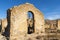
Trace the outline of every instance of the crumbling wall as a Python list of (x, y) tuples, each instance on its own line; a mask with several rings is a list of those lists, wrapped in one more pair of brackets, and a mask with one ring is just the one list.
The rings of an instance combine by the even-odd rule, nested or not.
[(58, 28), (56, 29), (60, 30), (60, 20), (57, 20), (57, 21)]
[[(21, 36), (24, 36), (24, 35), (29, 33), (27, 33), (28, 29), (27, 31), (28, 28), (27, 17), (28, 19), (27, 15), (28, 11), (29, 11), (33, 12), (34, 16), (35, 24), (34, 22), (35, 26), (35, 33), (43, 33), (44, 31), (44, 17), (42, 13), (36, 8), (31, 4), (27, 3), (25, 4), (23, 4), (16, 7), (16, 6), (10, 9), (10, 12), (8, 12), (8, 15), (11, 14), (9, 15), (11, 16), (6, 16), (10, 18), (9, 21), (10, 19), (9, 23), (10, 21), (10, 40), (20, 40)], [(22, 37), (22, 38), (23, 38), (24, 37)]]
[(5, 28), (7, 27), (8, 23), (7, 24), (7, 19), (2, 19), (1, 23), (2, 29), (1, 31), (3, 32), (1, 33), (5, 32)]
[(1, 31), (1, 27), (2, 29), (1, 24), (1, 19), (0, 22), (0, 33)]
[(1, 19), (0, 22), (0, 40), (7, 40), (7, 39), (3, 34), (5, 31), (6, 26), (7, 28), (7, 20), (5, 19)]

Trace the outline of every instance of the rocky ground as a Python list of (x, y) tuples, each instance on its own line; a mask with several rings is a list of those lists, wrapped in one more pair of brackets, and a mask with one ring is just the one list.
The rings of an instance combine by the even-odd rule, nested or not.
[[(40, 36), (35, 34), (31, 34), (31, 35), (28, 34), (23, 37), (22, 36), (17, 40), (41, 40), (41, 37)], [(6, 37), (0, 34), (0, 40), (7, 40)], [(15, 38), (15, 40), (16, 40), (16, 39)]]
[(0, 34), (0, 40), (7, 40), (6, 37)]

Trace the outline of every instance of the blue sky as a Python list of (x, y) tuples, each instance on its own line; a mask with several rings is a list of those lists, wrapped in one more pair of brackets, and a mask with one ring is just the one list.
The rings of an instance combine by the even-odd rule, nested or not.
[(27, 2), (32, 4), (37, 8), (44, 14), (44, 18), (47, 19), (53, 20), (54, 19), (59, 19), (60, 17), (60, 0), (0, 0), (0, 19), (2, 19), (6, 18), (7, 13), (7, 9), (8, 9), (16, 5), (18, 5), (23, 4)]

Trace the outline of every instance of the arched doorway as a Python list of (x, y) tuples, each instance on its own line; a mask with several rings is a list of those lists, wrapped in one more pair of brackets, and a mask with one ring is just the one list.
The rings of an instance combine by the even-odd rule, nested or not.
[(27, 19), (28, 23), (28, 34), (34, 33), (35, 29), (34, 28), (34, 16), (33, 12), (29, 11), (28, 12), (28, 21)]

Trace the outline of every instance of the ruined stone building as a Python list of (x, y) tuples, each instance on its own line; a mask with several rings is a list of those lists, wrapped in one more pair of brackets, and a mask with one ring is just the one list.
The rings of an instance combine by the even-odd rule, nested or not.
[[(49, 39), (50, 39), (53, 40), (51, 39), (56, 40), (60, 40), (60, 25), (59, 27), (60, 23), (59, 21), (60, 21), (60, 20), (46, 20), (45, 22), (46, 26), (45, 25), (46, 29), (45, 27), (45, 34), (46, 32), (49, 36), (48, 40)], [(47, 39), (47, 38), (46, 37), (46, 39)]]
[[(3, 36), (5, 36), (7, 38), (7, 40), (60, 40), (60, 20), (46, 20), (44, 19), (44, 15), (36, 7), (34, 7), (34, 5), (28, 3), (17, 6), (14, 6), (14, 7), (7, 10), (7, 18), (6, 19), (1, 20), (0, 25), (1, 25), (2, 29), (1, 29), (1, 32)], [(30, 18), (30, 15), (31, 15), (31, 18)], [(31, 13), (30, 15), (28, 14)], [(7, 37), (8, 37), (8, 38)]]

